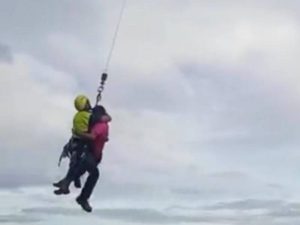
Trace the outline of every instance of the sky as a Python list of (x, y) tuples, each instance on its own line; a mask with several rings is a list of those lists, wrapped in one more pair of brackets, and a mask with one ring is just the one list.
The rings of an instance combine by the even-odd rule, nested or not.
[(90, 215), (85, 214), (74, 201), (79, 191), (72, 188), (71, 196), (56, 197), (50, 184), (64, 175), (69, 164), (66, 160), (58, 169), (57, 161), (62, 148), (71, 135), (72, 119), (75, 112), (73, 101), (76, 95), (85, 94), (94, 102), (99, 79), (105, 65), (122, 4), (122, 0), (57, 0), (45, 1), (0, 0), (0, 101), (2, 105), (0, 112), (0, 197), (0, 223), (11, 225), (29, 225), (100, 223), (109, 225), (146, 224), (163, 224), (248, 225), (287, 225), (300, 223), (299, 165), (300, 155), (298, 148), (300, 141), (300, 81), (299, 72), (300, 43), (299, 2), (292, 0), (217, 0), (128, 0), (108, 73), (108, 77), (102, 102), (113, 119), (110, 125), (110, 139), (105, 148), (104, 157), (100, 167), (100, 179), (91, 200), (95, 211)]

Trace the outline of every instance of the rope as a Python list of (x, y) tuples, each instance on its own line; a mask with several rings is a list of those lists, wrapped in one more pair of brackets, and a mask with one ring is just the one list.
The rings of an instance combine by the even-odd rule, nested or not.
[(122, 5), (119, 16), (117, 24), (113, 38), (113, 40), (109, 52), (106, 63), (104, 68), (103, 73), (107, 73), (107, 72), (109, 68), (110, 63), (112, 56), (116, 43), (117, 38), (119, 31), (123, 16), (126, 7), (127, 1), (128, 0), (123, 0)]
[(96, 99), (96, 105), (100, 102), (102, 97), (102, 93), (104, 90), (105, 81), (107, 80), (108, 74), (107, 74), (115, 47), (119, 31), (123, 16), (126, 7), (127, 1), (128, 0), (123, 0), (118, 20), (114, 34), (112, 42), (107, 59), (103, 72), (101, 78), (100, 84), (97, 90), (98, 93)]

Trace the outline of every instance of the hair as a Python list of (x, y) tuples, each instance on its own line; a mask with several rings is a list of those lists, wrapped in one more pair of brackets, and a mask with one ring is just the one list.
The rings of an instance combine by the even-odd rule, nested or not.
[(95, 125), (97, 123), (101, 121), (102, 116), (107, 115), (107, 113), (104, 107), (100, 105), (95, 106), (92, 110), (92, 114), (90, 118), (89, 126), (91, 127)]

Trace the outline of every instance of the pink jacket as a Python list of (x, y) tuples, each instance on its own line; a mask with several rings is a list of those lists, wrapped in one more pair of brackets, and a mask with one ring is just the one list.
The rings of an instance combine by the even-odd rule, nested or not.
[(102, 152), (105, 144), (108, 140), (109, 130), (109, 126), (107, 122), (99, 122), (92, 127), (91, 132), (95, 137), (95, 139), (93, 142), (93, 153), (96, 158), (96, 159), (100, 161), (102, 157)]

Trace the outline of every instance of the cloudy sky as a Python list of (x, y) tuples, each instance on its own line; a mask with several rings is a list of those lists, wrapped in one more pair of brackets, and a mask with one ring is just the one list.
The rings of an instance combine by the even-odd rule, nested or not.
[(261, 225), (287, 225), (300, 223), (300, 155), (298, 148), (300, 141), (300, 79), (299, 72), (300, 43), (299, 2), (292, 0), (128, 0), (116, 46), (111, 63), (103, 103), (113, 118), (110, 128), (110, 141), (106, 146), (104, 160), (100, 167), (101, 177), (91, 202), (94, 207), (93, 215), (86, 215), (74, 202), (78, 190), (66, 197), (57, 197), (52, 194), (51, 183), (64, 175), (67, 167), (67, 161), (58, 169), (57, 159), (64, 144), (70, 136), (72, 118), (74, 114), (73, 99), (78, 94), (86, 94), (93, 100), (111, 43), (122, 0), (38, 0), (0, 0), (0, 99), (2, 106), (0, 112), (0, 197), (0, 223), (12, 225), (21, 224), (84, 224), (96, 222), (109, 225), (150, 224)]

